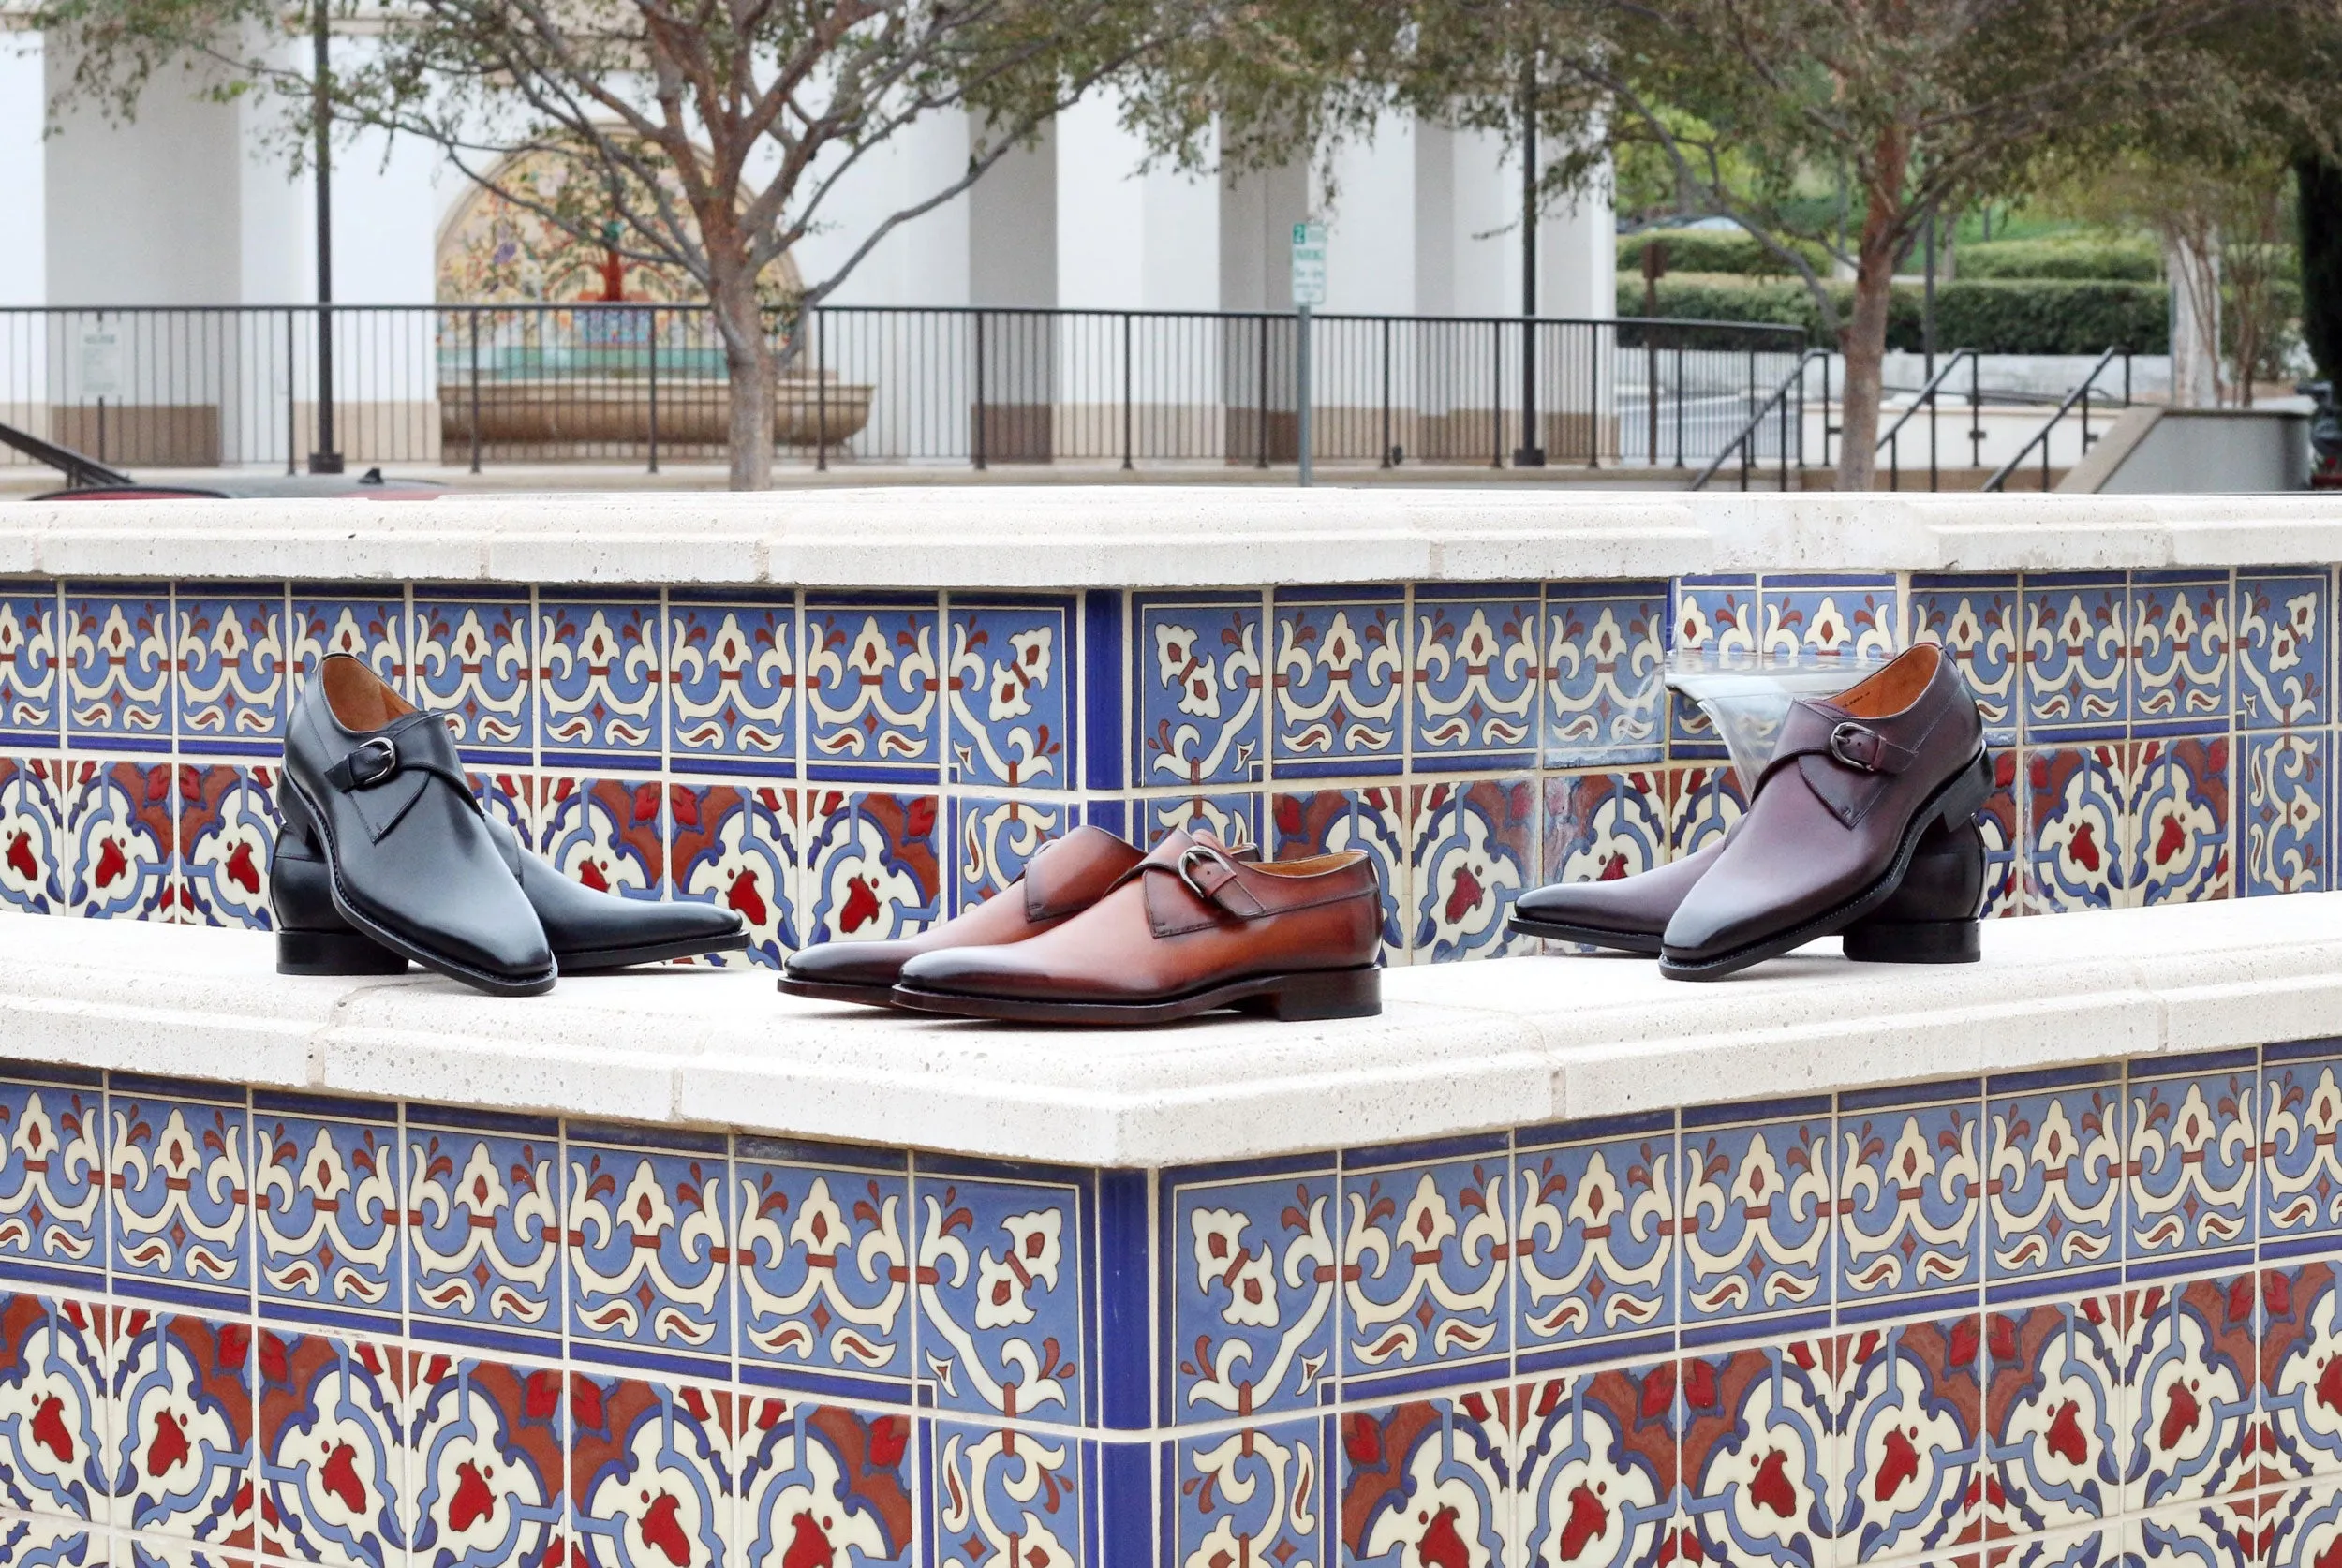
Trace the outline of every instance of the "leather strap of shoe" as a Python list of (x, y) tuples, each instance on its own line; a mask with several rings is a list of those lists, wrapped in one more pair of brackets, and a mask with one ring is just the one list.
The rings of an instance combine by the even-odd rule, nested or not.
[(464, 773), (445, 724), (437, 714), (420, 712), (402, 718), (352, 749), (325, 771), (326, 782), (347, 794), (378, 787), (404, 774), (419, 772), (437, 777), (453, 786), (466, 803), (480, 810), (469, 779)]
[(1918, 748), (1898, 744), (1878, 729), (1822, 704), (1799, 700), (1791, 704), (1773, 755), (1756, 782), (1758, 789), (1776, 771), (1801, 757), (1817, 756), (1860, 774), (1896, 775), (1908, 768), (1918, 756)]

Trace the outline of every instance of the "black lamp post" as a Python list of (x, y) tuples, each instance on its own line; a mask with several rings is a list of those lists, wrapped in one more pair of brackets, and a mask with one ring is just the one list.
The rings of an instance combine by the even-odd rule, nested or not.
[(1521, 95), (1522, 162), (1522, 290), (1520, 441), (1512, 457), (1516, 467), (1543, 467), (1547, 454), (1537, 439), (1535, 318), (1537, 310), (1537, 223), (1536, 59), (1533, 51), (1523, 68)]
[(313, 118), (315, 122), (316, 244), (317, 254), (317, 447), (308, 456), (308, 470), (313, 474), (337, 475), (344, 472), (344, 460), (335, 443), (332, 316), (331, 176), (328, 0), (315, 0), (312, 22), (313, 63)]

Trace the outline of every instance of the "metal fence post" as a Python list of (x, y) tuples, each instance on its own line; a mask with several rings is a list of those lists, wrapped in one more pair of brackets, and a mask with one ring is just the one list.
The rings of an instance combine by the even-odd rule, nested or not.
[(1386, 316), (1381, 323), (1381, 466), (1387, 468), (1394, 465), (1394, 447), (1392, 439), (1392, 399), (1391, 319)]
[(1589, 450), (1587, 466), (1591, 469), (1598, 468), (1602, 428), (1600, 367), (1604, 357), (1601, 347), (1603, 327), (1600, 323), (1589, 323), (1588, 327), (1592, 354), (1587, 417), (1589, 423)]
[(481, 365), (480, 361), (480, 309), (475, 305), (468, 310), (469, 471), (478, 475), (482, 470)]
[(814, 372), (816, 384), (817, 416), (817, 471), (827, 471), (827, 416), (828, 408), (825, 349), (825, 324), (823, 312), (818, 306), (809, 312), (815, 353)]
[(659, 407), (657, 312), (655, 307), (646, 308), (647, 385), (647, 473), (659, 473)]
[(1491, 418), (1494, 436), (1492, 446), (1492, 468), (1502, 469), (1504, 461), (1504, 421), (1502, 406), (1503, 375), (1502, 357), (1503, 322), (1491, 321)]
[(1684, 347), (1680, 331), (1675, 348), (1674, 424), (1675, 467), (1685, 468), (1684, 432), (1686, 394), (1684, 373)]
[(1256, 468), (1265, 470), (1268, 466), (1268, 318), (1265, 313), (1256, 318), (1258, 344), (1256, 403)]
[(979, 471), (986, 469), (986, 318), (983, 309), (974, 311), (973, 365), (974, 393), (971, 442), (972, 466)]
[(297, 473), (296, 454), (299, 447), (297, 402), (298, 382), (297, 368), (296, 323), (294, 314), (289, 309), (285, 314), (287, 348), (287, 475)]
[(1133, 370), (1133, 327), (1131, 312), (1125, 311), (1121, 313), (1122, 360), (1122, 468), (1126, 471), (1134, 469), (1133, 414), (1134, 377)]

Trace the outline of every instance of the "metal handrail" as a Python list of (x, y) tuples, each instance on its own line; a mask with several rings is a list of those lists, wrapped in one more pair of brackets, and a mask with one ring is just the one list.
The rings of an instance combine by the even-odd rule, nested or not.
[(2023, 448), (1984, 481), (1983, 491), (1997, 493), (2038, 446), (2041, 454), (2042, 490), (2049, 490), (2051, 470), (2049, 444), (2051, 433), (2079, 403), (2082, 410), (2082, 451), (2085, 457), (2097, 437), (2089, 430), (2089, 393), (2096, 381), (2119, 353), (2123, 361), (2125, 374), (2121, 407), (2127, 407), (2132, 405), (2131, 353), (2112, 346), (2102, 353), (2080, 384), (2068, 392)]
[(0, 423), (0, 443), (66, 475), (68, 489), (81, 489), (134, 485), (137, 481), (130, 476), (70, 448), (52, 443), (5, 423)]
[(1902, 430), (1925, 404), (1929, 414), (1930, 453), (1930, 492), (1940, 489), (1940, 468), (1936, 413), (1940, 389), (1964, 360), (1970, 370), (1969, 404), (1971, 411), (1971, 467), (1977, 465), (1983, 437), (1980, 417), (1980, 354), (1972, 348), (1957, 348), (1920, 390), (1910, 404), (1878, 441), (1875, 451), (1888, 451), (1890, 458), (1890, 489), (1900, 491), (1899, 437)]
[[(1822, 399), (1825, 411), (1829, 405), (1830, 353), (1825, 349), (1810, 348), (1801, 353), (1795, 366), (1773, 390), (1741, 429), (1693, 479), (1688, 489), (1701, 491), (1735, 451), (1742, 452), (1740, 489), (1746, 491), (1751, 466), (1748, 450), (1755, 435), (1776, 407), (1783, 407), (1793, 389), (1798, 396), (1797, 436), (1798, 468), (1804, 468), (1803, 439), (1803, 380), (1808, 363), (1818, 359), (1822, 362), (1824, 381)], [(1789, 441), (1782, 441), (1779, 489), (1787, 491)], [(1824, 466), (1828, 462), (1829, 429), (1824, 429)]]

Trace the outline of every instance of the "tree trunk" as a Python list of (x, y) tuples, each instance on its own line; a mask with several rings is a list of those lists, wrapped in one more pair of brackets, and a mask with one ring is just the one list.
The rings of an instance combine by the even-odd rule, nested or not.
[(2306, 155), (2296, 163), (2304, 336), (2320, 375), (2331, 381), (2342, 381), (2342, 165)]
[(1867, 492), (1874, 486), (1883, 381), (1883, 366), (1896, 255), (1896, 197), (1900, 196), (1908, 145), (1899, 129), (1882, 134), (1877, 153), (1878, 167), (1867, 204), (1857, 258), (1853, 304), (1850, 318), (1841, 333), (1841, 348), (1845, 361), (1845, 385), (1837, 485), (1841, 491)]
[(764, 490), (772, 487), (775, 419), (776, 354), (765, 331), (752, 274), (744, 266), (736, 277), (720, 280), (713, 292), (713, 312), (725, 345), (729, 387), (730, 487), (734, 490)]

